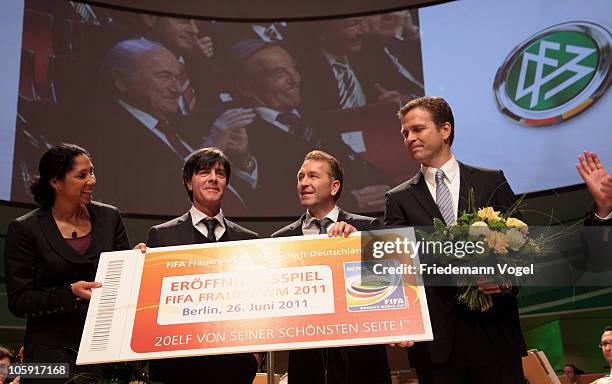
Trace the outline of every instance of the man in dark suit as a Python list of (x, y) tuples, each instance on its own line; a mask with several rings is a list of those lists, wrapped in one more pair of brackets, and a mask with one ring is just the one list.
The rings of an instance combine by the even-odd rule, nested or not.
[(406, 101), (423, 95), (424, 91), (422, 71), (422, 64), (419, 40), (406, 41), (399, 39), (396, 35), (396, 30), (398, 19), (394, 13), (387, 13), (369, 16), (366, 19), (368, 32), (364, 37), (364, 48), (357, 58), (356, 65), (365, 65), (365, 71), (372, 72), (371, 77), (384, 88), (398, 90)]
[[(97, 199), (114, 204), (124, 211), (139, 213), (150, 213), (155, 206), (155, 213), (175, 215), (187, 209), (177, 171), (182, 168), (185, 158), (204, 141), (203, 132), (210, 130), (210, 121), (200, 121), (196, 115), (184, 116), (179, 113), (180, 82), (178, 78), (180, 70), (176, 57), (160, 44), (143, 39), (121, 41), (107, 53), (102, 63), (100, 74), (100, 84), (107, 88), (101, 91), (97, 108), (88, 118), (93, 129), (82, 129), (70, 138), (89, 149), (96, 161), (96, 174), (103, 183), (97, 191)], [(228, 209), (240, 208), (243, 202), (231, 187), (225, 202)], [(225, 113), (212, 124), (213, 128), (226, 120)], [(160, 203), (158, 194), (163, 194), (166, 198)], [(223, 131), (232, 130), (231, 126)]]
[(312, 46), (313, 37), (316, 42), (313, 49), (305, 49), (298, 59), (304, 78), (304, 103), (313, 111), (348, 109), (375, 103), (394, 102), (399, 104), (401, 100), (401, 93), (394, 89), (387, 89), (375, 79), (378, 72), (383, 72), (394, 69), (390, 65), (386, 68), (375, 68), (377, 64), (365, 62), (361, 65), (356, 65), (356, 57), (363, 52), (363, 40), (366, 28), (363, 18), (346, 18), (348, 19), (323, 21), (313, 24), (312, 30), (308, 31), (308, 42), (306, 47)]
[[(253, 239), (258, 238), (257, 234), (226, 219), (220, 206), (230, 179), (231, 168), (228, 158), (216, 148), (205, 148), (194, 152), (188, 158), (183, 168), (183, 182), (192, 203), (190, 210), (183, 215), (168, 222), (150, 228), (146, 244), (150, 247), (168, 246)], [(254, 354), (236, 354), (215, 356), (180, 358), (176, 359), (152, 361), (150, 368), (152, 378), (168, 384), (191, 382), (196, 378), (201, 383), (219, 384), (223, 383), (246, 384), (252, 383), (257, 369), (258, 363)]]
[[(256, 40), (246, 40), (233, 47), (235, 62), (240, 63), (236, 71), (237, 87), (241, 95), (241, 101), (255, 113), (252, 123), (246, 127), (248, 145), (244, 148), (257, 162), (257, 174), (248, 190), (241, 194), (253, 202), (249, 206), (252, 213), (263, 215), (285, 215), (297, 213), (297, 205), (292, 197), (294, 192), (290, 185), (278, 185), (277, 180), (296, 177), (294, 171), (285, 165), (302, 162), (302, 154), (314, 149), (323, 149), (335, 152), (354, 179), (346, 185), (347, 197), (352, 200), (345, 199), (346, 204), (367, 211), (376, 211), (376, 201), (382, 210), (384, 195), (391, 181), (381, 170), (376, 169), (366, 162), (341, 140), (339, 133), (315, 123), (308, 112), (302, 108), (301, 75), (297, 69), (295, 60), (287, 50), (280, 45)], [(282, 148), (283, 162), (278, 162), (278, 153), (268, 150), (272, 147)], [(237, 155), (236, 151), (227, 151), (231, 160)], [(268, 200), (273, 204), (260, 204)]]
[[(491, 206), (496, 210), (507, 211), (514, 203), (515, 197), (502, 171), (478, 168), (460, 163), (454, 157), (451, 151), (454, 134), (454, 119), (449, 105), (441, 97), (423, 97), (411, 101), (402, 107), (399, 113), (405, 145), (411, 156), (422, 165), (420, 172), (411, 179), (387, 192), (385, 216), (385, 225), (432, 226), (434, 217), (440, 218), (449, 226), (457, 219), (457, 213), (467, 209), (470, 190), (474, 195), (473, 204), (477, 207)], [(420, 384), (442, 384), (463, 383), (478, 384), (503, 383), (514, 384), (523, 382), (521, 356), (525, 355), (525, 345), (519, 322), (515, 289), (510, 293), (502, 293), (499, 287), (485, 283), (479, 288), (485, 293), (491, 295), (494, 304), (492, 309), (483, 313), (471, 311), (464, 305), (457, 303), (456, 294), (458, 289), (451, 284), (447, 286), (426, 286), (426, 292), (434, 338), (432, 342), (418, 343), (409, 350), (411, 364), (416, 367)]]
[(190, 114), (208, 104), (219, 102), (221, 97), (231, 97), (223, 81), (227, 79), (220, 66), (212, 60), (215, 54), (212, 37), (208, 36), (202, 36), (195, 20), (190, 19), (143, 14), (140, 18), (143, 25), (142, 35), (149, 40), (158, 42), (173, 53), (177, 57), (180, 67), (181, 94), (179, 101), (180, 112), (185, 115)]
[(609, 275), (612, 270), (612, 261), (609, 256), (612, 252), (612, 238), (611, 234), (612, 220), (612, 176), (606, 169), (595, 152), (586, 151), (578, 157), (577, 169), (594, 201), (594, 207), (585, 216), (583, 236), (584, 245), (586, 245), (585, 253), (587, 257), (575, 260), (572, 264), (577, 270), (573, 271), (572, 276), (581, 276), (584, 271), (594, 272), (598, 276)]
[[(272, 234), (272, 237), (298, 236), (326, 233), (330, 236), (345, 235), (357, 230), (368, 230), (378, 227), (378, 221), (374, 218), (352, 214), (342, 210), (335, 204), (342, 192), (344, 175), (343, 169), (337, 159), (323, 151), (312, 151), (306, 155), (297, 176), (297, 187), (300, 203), (308, 211), (296, 221)], [(384, 345), (355, 347), (314, 349), (289, 351), (289, 384), (312, 384), (327, 383), (332, 384), (343, 383), (350, 384), (391, 383), (390, 374)]]
[[(226, 62), (231, 62), (232, 58), (231, 48), (240, 41), (256, 39), (264, 42), (281, 44), (286, 48), (290, 48), (292, 44), (292, 29), (290, 25), (285, 22), (265, 22), (243, 23), (219, 22), (201, 22), (208, 31), (208, 34), (212, 37), (215, 42), (215, 59), (220, 63)], [(295, 49), (299, 49), (296, 45)]]

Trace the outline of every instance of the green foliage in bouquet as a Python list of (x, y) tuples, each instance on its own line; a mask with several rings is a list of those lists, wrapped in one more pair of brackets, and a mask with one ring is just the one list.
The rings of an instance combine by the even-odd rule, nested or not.
[[(478, 250), (460, 257), (449, 253), (436, 254), (442, 263), (446, 263), (475, 266), (502, 263), (508, 266), (519, 267), (527, 265), (537, 256), (550, 251), (547, 240), (543, 234), (530, 237), (528, 225), (512, 215), (517, 214), (522, 198), (517, 201), (508, 211), (502, 214), (491, 207), (476, 208), (474, 204), (474, 190), (469, 190), (469, 210), (459, 213), (456, 223), (447, 227), (444, 222), (438, 218), (433, 219), (434, 233), (427, 235), (428, 240), (444, 242), (479, 242), (480, 246)], [(518, 277), (511, 278), (496, 276), (476, 276), (463, 278), (456, 282), (459, 288), (457, 296), (458, 303), (467, 305), (470, 310), (482, 312), (490, 310), (493, 306), (492, 295), (479, 291), (479, 284), (496, 285), (500, 288), (502, 295), (510, 292), (513, 286), (521, 285)]]

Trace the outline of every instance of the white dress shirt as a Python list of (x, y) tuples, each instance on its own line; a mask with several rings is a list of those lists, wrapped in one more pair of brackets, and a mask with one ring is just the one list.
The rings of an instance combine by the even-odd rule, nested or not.
[[(277, 121), (277, 118), (280, 113), (279, 111), (266, 107), (256, 107), (254, 109), (255, 113), (265, 121), (275, 126), (281, 130), (286, 133), (291, 132), (288, 126)], [(301, 118), (301, 116), (297, 110), (298, 109), (293, 109), (290, 113), (295, 115)]]
[(591, 384), (612, 384), (612, 370), (611, 368), (610, 374), (601, 378), (598, 379)]
[[(192, 225), (201, 233), (206, 237), (208, 237), (208, 229), (206, 225), (203, 221), (204, 220), (211, 217), (200, 211), (192, 205), (189, 212), (190, 212), (192, 221)], [(225, 232), (226, 228), (225, 229), (224, 215), (221, 209), (218, 214), (213, 217), (219, 221), (214, 230), (215, 237), (217, 240), (221, 238)]]
[[(307, 209), (306, 215), (303, 221), (302, 225), (302, 229), (303, 235), (315, 235), (319, 234), (319, 228), (317, 225), (313, 225), (313, 222), (316, 218), (310, 214), (310, 213)], [(332, 220), (334, 224), (330, 224), (327, 228), (328, 231), (338, 220), (339, 212), (339, 207), (334, 205), (334, 208), (329, 212), (327, 214), (324, 218), (328, 218)]]

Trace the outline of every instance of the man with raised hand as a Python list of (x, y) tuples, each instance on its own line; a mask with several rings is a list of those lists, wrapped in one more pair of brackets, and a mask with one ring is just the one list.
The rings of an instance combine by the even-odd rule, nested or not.
[(584, 181), (595, 203), (594, 211), (592, 213), (589, 223), (592, 225), (612, 225), (612, 175), (606, 169), (595, 152), (585, 151), (583, 154), (579, 155), (576, 167), (580, 175)]

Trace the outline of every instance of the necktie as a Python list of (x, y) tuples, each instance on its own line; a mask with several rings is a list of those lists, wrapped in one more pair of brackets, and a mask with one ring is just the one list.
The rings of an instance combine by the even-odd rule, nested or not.
[(312, 139), (313, 133), (313, 129), (310, 125), (304, 124), (303, 120), (297, 114), (291, 113), (279, 113), (275, 120), (289, 128), (289, 134), (297, 136), (304, 140), (308, 142)]
[(436, 203), (443, 217), (446, 224), (449, 225), (453, 224), (455, 220), (455, 216), (454, 211), (452, 205), (452, 201), (450, 192), (448, 188), (444, 182), (444, 177), (445, 175), (443, 170), (440, 169), (435, 172), (436, 190)]
[(271, 41), (269, 42), (279, 41), (283, 39), (281, 34), (279, 33), (274, 24), (272, 24), (266, 28), (264, 32), (264, 35)]
[(279, 113), (276, 119), (278, 122), (288, 127), (289, 129), (289, 133), (293, 135), (297, 134), (301, 131), (302, 125), (302, 121), (300, 117), (293, 113)]
[(91, 23), (95, 25), (100, 25), (100, 24), (93, 10), (90, 5), (81, 3), (77, 3), (73, 1), (71, 3), (74, 8), (76, 13), (81, 17), (82, 22), (87, 23)]
[(164, 122), (160, 120), (157, 124), (155, 128), (164, 134), (170, 145), (175, 152), (184, 160), (190, 153), (189, 151), (181, 141), (178, 135), (168, 122)]
[(398, 58), (392, 54), (388, 47), (384, 47), (384, 50), (390, 59), (392, 63), (401, 75), (417, 86), (421, 89), (424, 89), (424, 86), (411, 74), (409, 70), (405, 68)]
[(189, 77), (186, 72), (184, 63), (179, 63), (180, 69), (178, 79), (181, 85), (181, 92), (182, 106), (181, 110), (184, 115), (188, 115), (194, 111), (196, 103), (196, 96), (195, 89), (191, 86)]
[(218, 223), (217, 219), (213, 218), (208, 218), (203, 220), (203, 221), (207, 228), (208, 233), (207, 234), (207, 239), (211, 242), (216, 242), (217, 240), (215, 236), (214, 230)]
[(356, 107), (360, 105), (356, 91), (357, 85), (357, 80), (352, 70), (347, 63), (337, 60), (331, 65), (336, 69), (339, 74), (337, 79), (338, 83), (338, 88), (340, 100), (340, 105), (341, 109), (344, 109)]
[(318, 219), (314, 219), (313, 222), (318, 228), (319, 226), (319, 234), (327, 234), (327, 228), (335, 222), (331, 219), (327, 217), (319, 221)]

